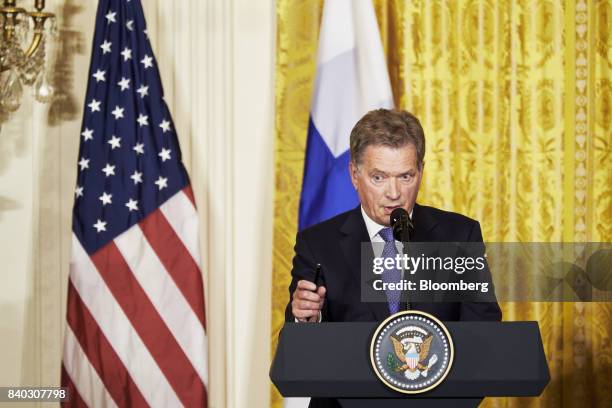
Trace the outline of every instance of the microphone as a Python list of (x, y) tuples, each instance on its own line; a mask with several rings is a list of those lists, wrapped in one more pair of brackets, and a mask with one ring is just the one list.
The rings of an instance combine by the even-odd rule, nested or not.
[(401, 208), (395, 208), (390, 215), (390, 223), (392, 227), (394, 239), (401, 242), (409, 242), (411, 230), (413, 229), (413, 225), (410, 219), (409, 215), (405, 209)]

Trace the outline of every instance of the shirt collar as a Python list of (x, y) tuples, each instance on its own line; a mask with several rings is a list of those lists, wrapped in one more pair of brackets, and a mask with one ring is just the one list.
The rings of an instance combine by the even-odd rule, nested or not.
[[(362, 206), (360, 206), (362, 216), (366, 225), (366, 226), (370, 240), (374, 239), (379, 233), (382, 228), (387, 228), (387, 226), (379, 224), (370, 218), (367, 214)], [(409, 214), (410, 219), (412, 219), (413, 210)]]

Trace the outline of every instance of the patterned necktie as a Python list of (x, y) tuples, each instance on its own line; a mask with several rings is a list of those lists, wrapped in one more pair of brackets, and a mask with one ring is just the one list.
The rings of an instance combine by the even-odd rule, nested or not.
[[(398, 283), (401, 279), (401, 270), (395, 267), (395, 260), (398, 253), (393, 235), (393, 230), (389, 227), (380, 230), (379, 235), (385, 242), (385, 246), (381, 255), (382, 258), (392, 258), (394, 261), (394, 267), (390, 269), (385, 269), (382, 274), (383, 282), (386, 283)], [(401, 290), (386, 290), (386, 295), (387, 297), (389, 310), (391, 314), (397, 313), (399, 309), (401, 297)]]

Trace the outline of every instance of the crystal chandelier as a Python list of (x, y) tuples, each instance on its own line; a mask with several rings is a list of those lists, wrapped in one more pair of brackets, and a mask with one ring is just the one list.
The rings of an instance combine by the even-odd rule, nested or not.
[(16, 0), (4, 0), (4, 4), (0, 8), (0, 26), (2, 30), (0, 41), (0, 109), (10, 113), (16, 111), (20, 106), (23, 93), (23, 85), (30, 86), (34, 84), (34, 96), (39, 102), (47, 103), (52, 101), (54, 91), (48, 77), (50, 73), (45, 69), (46, 63), (46, 40), (54, 29), (55, 14), (44, 12), (45, 0), (35, 0), (35, 11), (28, 11), (16, 6)]

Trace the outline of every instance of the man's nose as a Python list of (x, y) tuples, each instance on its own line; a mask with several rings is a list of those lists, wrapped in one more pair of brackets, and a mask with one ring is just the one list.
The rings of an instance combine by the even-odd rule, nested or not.
[(388, 182), (386, 192), (387, 198), (391, 200), (395, 200), (399, 199), (400, 194), (399, 183), (395, 178), (390, 178)]

